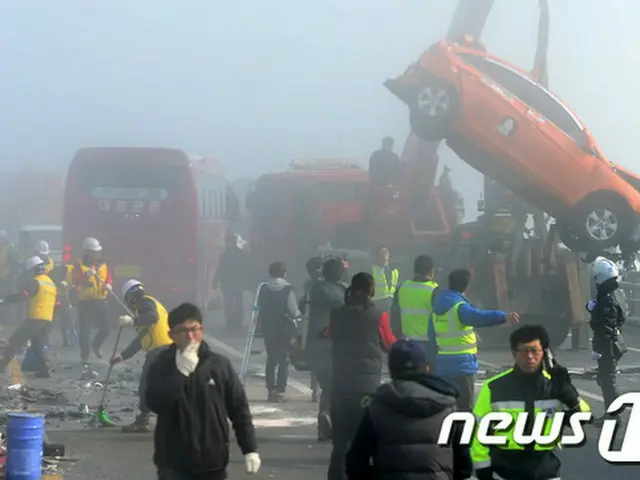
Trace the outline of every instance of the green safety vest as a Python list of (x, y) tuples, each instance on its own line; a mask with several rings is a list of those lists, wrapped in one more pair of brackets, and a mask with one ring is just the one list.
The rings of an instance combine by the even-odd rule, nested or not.
[[(521, 395), (514, 384), (513, 388), (505, 388), (505, 382), (510, 386), (510, 376), (515, 372), (512, 368), (485, 381), (477, 397), (473, 412), (478, 421), (490, 412), (507, 412), (515, 419), (508, 430), (496, 430), (492, 433), (497, 436), (504, 436), (508, 439), (506, 445), (482, 445), (474, 434), (471, 449), (471, 455), (475, 470), (491, 467), (491, 449), (496, 449), (514, 451), (521, 451), (532, 447), (525, 447), (517, 444), (514, 440), (515, 425), (519, 414), (527, 411), (527, 406)], [(542, 412), (549, 414), (566, 410), (566, 406), (557, 398), (542, 398), (534, 401), (533, 410), (534, 414)], [(546, 445), (534, 444), (532, 448), (536, 451), (549, 451), (561, 445), (553, 443)], [(583, 412), (591, 411), (590, 406), (583, 400), (579, 398), (579, 409)], [(549, 435), (552, 427), (552, 422), (546, 422), (543, 431), (543, 435)], [(547, 381), (551, 381), (553, 376), (543, 369), (542, 373)], [(499, 383), (503, 384), (494, 392), (493, 386)]]
[(432, 298), (433, 292), (438, 286), (436, 282), (432, 281), (423, 282), (411, 281), (404, 281), (398, 290), (398, 306), (400, 310), (402, 335), (411, 339), (423, 341), (427, 340), (429, 318), (432, 313)]
[(438, 355), (476, 354), (478, 350), (477, 347), (477, 338), (473, 327), (464, 325), (460, 321), (458, 315), (459, 306), (466, 302), (460, 301), (453, 306), (449, 311), (442, 315), (433, 314), (433, 318), (434, 328), (436, 336), (436, 342), (438, 350)]
[(397, 269), (393, 269), (391, 272), (391, 285), (388, 285), (386, 276), (382, 268), (378, 266), (374, 266), (372, 269), (372, 273), (375, 283), (375, 294), (373, 298), (374, 301), (383, 300), (393, 298), (398, 285), (399, 273)]

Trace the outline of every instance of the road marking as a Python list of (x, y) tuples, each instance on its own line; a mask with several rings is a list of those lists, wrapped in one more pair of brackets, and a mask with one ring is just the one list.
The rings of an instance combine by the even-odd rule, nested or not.
[[(205, 333), (205, 339), (219, 349), (225, 352), (229, 355), (236, 358), (241, 359), (243, 358), (243, 353), (237, 350), (231, 346)], [(313, 392), (309, 387), (298, 381), (290, 378), (287, 383), (294, 389), (304, 395), (310, 396)], [(262, 363), (250, 362), (249, 367), (262, 370), (266, 366)]]
[(317, 419), (314, 417), (293, 417), (291, 418), (272, 419), (258, 418), (254, 418), (253, 423), (256, 428), (284, 428), (300, 426), (305, 426), (314, 425), (317, 423)]
[[(597, 401), (601, 403), (605, 403), (603, 397), (594, 393), (581, 389), (577, 389), (578, 393), (582, 396), (589, 399)], [(502, 369), (503, 367), (499, 365), (490, 362), (479, 360), (478, 363), (484, 366), (489, 367), (495, 369)]]

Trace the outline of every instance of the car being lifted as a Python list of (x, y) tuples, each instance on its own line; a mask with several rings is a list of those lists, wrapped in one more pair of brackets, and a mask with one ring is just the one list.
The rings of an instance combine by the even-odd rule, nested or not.
[(531, 74), (487, 52), (480, 42), (466, 35), (454, 41), (444, 40), (436, 43), (400, 76), (385, 83), (386, 87), (410, 108), (410, 124), (414, 132), (425, 140), (446, 140), (450, 148), (467, 163), (525, 199), (531, 204), (556, 218), (561, 239), (572, 251), (599, 252), (618, 245), (625, 252), (635, 252), (640, 245), (638, 238), (640, 211), (640, 178), (614, 164), (602, 153), (593, 136), (570, 108), (546, 88)]

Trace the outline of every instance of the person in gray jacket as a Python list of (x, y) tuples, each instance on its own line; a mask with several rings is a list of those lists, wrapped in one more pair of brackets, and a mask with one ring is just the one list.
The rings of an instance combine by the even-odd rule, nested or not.
[(318, 416), (318, 440), (323, 441), (331, 439), (331, 422), (329, 413), (332, 381), (332, 352), (331, 341), (325, 334), (329, 324), (329, 319), (331, 311), (343, 305), (346, 287), (341, 281), (344, 271), (342, 260), (337, 258), (327, 260), (324, 264), (322, 269), (323, 281), (316, 282), (309, 293), (309, 319), (307, 347), (307, 358), (311, 369), (318, 380), (321, 391)]
[(280, 402), (285, 401), (285, 393), (288, 379), (289, 359), (293, 340), (296, 334), (295, 327), (295, 321), (299, 319), (301, 315), (293, 286), (286, 280), (287, 268), (282, 262), (273, 262), (269, 268), (269, 279), (265, 286), (260, 289), (257, 303), (259, 320), (264, 334), (264, 342), (267, 356), (265, 369), (266, 385), (268, 392), (268, 402)]

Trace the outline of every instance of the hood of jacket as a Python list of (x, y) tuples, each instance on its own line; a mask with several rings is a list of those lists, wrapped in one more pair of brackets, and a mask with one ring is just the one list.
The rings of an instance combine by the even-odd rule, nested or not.
[(437, 315), (442, 315), (447, 312), (456, 304), (460, 302), (468, 303), (468, 301), (464, 295), (458, 292), (453, 291), (448, 289), (446, 290), (438, 291), (433, 302), (433, 312)]
[(280, 291), (287, 287), (291, 286), (291, 285), (288, 281), (283, 278), (278, 278), (273, 277), (269, 278), (266, 284), (267, 288), (273, 291)]
[(397, 378), (386, 384), (380, 386), (375, 394), (374, 399), (382, 404), (391, 408), (395, 411), (407, 416), (420, 418), (429, 417), (455, 406), (458, 392), (454, 386), (442, 379), (433, 375), (425, 373), (421, 375)]

